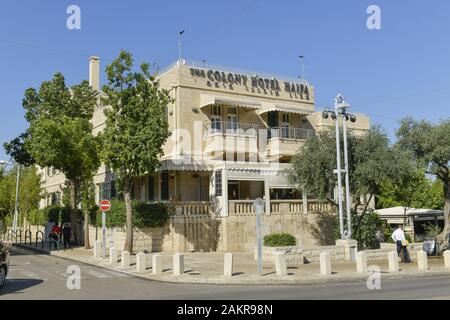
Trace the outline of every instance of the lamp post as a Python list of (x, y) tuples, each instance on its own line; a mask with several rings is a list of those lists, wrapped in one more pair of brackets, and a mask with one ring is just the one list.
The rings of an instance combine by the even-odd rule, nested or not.
[[(346, 238), (350, 239), (352, 235), (351, 218), (350, 188), (349, 183), (349, 168), (348, 155), (347, 122), (349, 119), (352, 123), (356, 121), (356, 116), (352, 114), (347, 113), (347, 109), (351, 107), (347, 104), (344, 98), (341, 94), (338, 94), (335, 99), (335, 107), (334, 111), (324, 111), (323, 116), (326, 120), (329, 116), (335, 121), (336, 135), (336, 143), (337, 169), (333, 171), (337, 174), (338, 184), (338, 204), (339, 212), (340, 232), (341, 240)], [(340, 149), (340, 139), (339, 120), (339, 116), (342, 117), (344, 149), (344, 169), (341, 168)], [(345, 195), (347, 222), (347, 231), (344, 230), (344, 224), (342, 198), (342, 173), (345, 173)]]
[[(19, 165), (17, 166), (16, 183), (15, 203), (15, 204), (13, 220), (13, 226), (12, 224), (14, 236), (16, 234), (17, 228), (18, 217), (19, 191), (20, 171), (21, 166)], [(13, 165), (13, 163), (9, 161), (10, 162), (6, 161), (2, 160), (1, 162), (0, 160), (0, 164), (3, 164), (5, 167), (5, 169), (7, 165)]]

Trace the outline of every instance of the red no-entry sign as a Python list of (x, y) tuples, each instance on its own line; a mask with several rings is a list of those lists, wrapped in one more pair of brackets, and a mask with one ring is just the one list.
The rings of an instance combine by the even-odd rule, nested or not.
[(111, 204), (109, 200), (104, 200), (100, 201), (100, 202), (99, 206), (102, 212), (106, 212), (110, 210), (111, 206)]

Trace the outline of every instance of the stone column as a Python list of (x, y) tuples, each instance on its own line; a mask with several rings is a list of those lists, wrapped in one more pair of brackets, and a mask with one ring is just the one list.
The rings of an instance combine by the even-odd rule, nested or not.
[(303, 210), (303, 214), (308, 214), (308, 200), (306, 191), (302, 190), (302, 202)]
[(173, 274), (178, 276), (184, 274), (184, 255), (179, 253), (175, 253), (173, 257)]
[(340, 239), (336, 241), (336, 245), (338, 246), (342, 246), (344, 247), (345, 257), (345, 261), (356, 261), (357, 245), (357, 240), (350, 239), (348, 240), (344, 240)]
[(130, 253), (127, 251), (123, 251), (121, 255), (121, 268), (128, 268), (130, 265)]
[(274, 255), (274, 259), (276, 274), (279, 276), (285, 276), (287, 275), (286, 256), (284, 252), (276, 252)]
[(228, 173), (226, 168), (225, 167), (222, 171), (222, 190), (223, 208), (220, 216), (227, 217), (229, 216), (228, 199)]
[(445, 268), (450, 268), (450, 250), (446, 250), (444, 253), (444, 256)]
[(152, 273), (154, 274), (158, 274), (162, 273), (163, 269), (162, 258), (162, 256), (158, 254), (156, 254), (152, 256)]
[(399, 272), (399, 260), (398, 255), (396, 251), (392, 251), (388, 253), (389, 268), (389, 272)]
[(425, 271), (428, 270), (427, 253), (424, 251), (421, 250), (417, 252), (417, 254), (418, 266), (419, 270)]
[(233, 274), (233, 257), (232, 253), (228, 252), (229, 253), (225, 253), (224, 258), (224, 276), (231, 277)]
[(139, 272), (145, 272), (146, 268), (145, 259), (145, 253), (143, 252), (139, 252), (136, 256), (136, 271)]
[(367, 258), (366, 253), (362, 252), (358, 252), (356, 255), (357, 272), (359, 273), (366, 274), (367, 272)]
[(267, 216), (271, 215), (270, 195), (270, 188), (269, 181), (268, 177), (265, 177), (264, 180), (264, 187), (265, 205), (265, 212)]
[(102, 252), (102, 241), (98, 240), (94, 242), (94, 257), (97, 258), (101, 258)]
[(113, 264), (117, 263), (117, 257), (118, 259), (117, 253), (117, 249), (115, 247), (111, 247), (110, 250), (110, 257), (109, 255), (110, 260), (110, 264)]
[(322, 252), (320, 255), (320, 271), (323, 276), (329, 276), (332, 274), (331, 263), (331, 257), (329, 252)]

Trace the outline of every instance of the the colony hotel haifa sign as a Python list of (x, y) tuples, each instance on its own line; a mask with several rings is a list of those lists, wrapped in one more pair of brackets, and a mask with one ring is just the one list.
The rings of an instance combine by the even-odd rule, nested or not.
[(301, 100), (310, 100), (310, 92), (307, 84), (302, 84), (284, 81), (282, 83), (274, 78), (270, 78), (270, 79), (257, 76), (258, 75), (250, 76), (236, 73), (226, 72), (211, 69), (207, 70), (206, 69), (190, 68), (190, 72), (193, 77), (205, 79), (208, 86), (218, 88), (222, 86), (232, 90), (237, 86), (243, 86), (249, 91), (264, 94), (275, 94), (277, 97), (282, 89), (287, 93)]

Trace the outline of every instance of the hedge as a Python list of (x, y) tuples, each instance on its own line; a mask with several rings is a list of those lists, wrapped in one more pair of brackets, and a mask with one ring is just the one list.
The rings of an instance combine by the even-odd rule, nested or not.
[[(167, 222), (169, 217), (167, 206), (162, 203), (145, 203), (134, 200), (132, 201), (133, 219), (133, 225), (136, 227), (162, 227)], [(112, 199), (111, 202), (111, 209), (106, 214), (106, 227), (124, 227), (126, 223), (126, 209), (124, 201)], [(95, 216), (91, 214), (91, 224), (98, 227), (101, 227), (101, 212), (97, 207)]]
[[(57, 222), (61, 224), (66, 222), (70, 222), (71, 210), (69, 207), (51, 206), (42, 209), (36, 209), (31, 211), (28, 216), (28, 219), (31, 224), (44, 226), (48, 222)], [(81, 216), (81, 212), (77, 209), (78, 217), (79, 219)]]
[(289, 234), (285, 233), (280, 233), (282, 234), (272, 234), (264, 236), (264, 246), (273, 247), (291, 246), (295, 246), (296, 245), (296, 241), (295, 237)]

